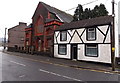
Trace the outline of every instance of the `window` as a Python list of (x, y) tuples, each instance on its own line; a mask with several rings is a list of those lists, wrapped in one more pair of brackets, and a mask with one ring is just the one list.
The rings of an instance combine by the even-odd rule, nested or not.
[(58, 19), (56, 15), (52, 13), (50, 13), (50, 18), (57, 19)]
[(88, 28), (87, 31), (87, 40), (95, 40), (96, 38), (96, 29), (94, 28)]
[(66, 41), (67, 39), (67, 32), (65, 31), (61, 31), (60, 34), (60, 41)]
[(25, 38), (21, 37), (21, 41), (24, 41), (24, 39)]
[(30, 42), (26, 41), (26, 45), (29, 45), (29, 43)]
[(67, 49), (66, 45), (58, 45), (58, 54), (65, 55), (67, 54)]
[(89, 44), (91, 45), (86, 45), (86, 56), (88, 56), (97, 57), (98, 55), (98, 45), (94, 44)]

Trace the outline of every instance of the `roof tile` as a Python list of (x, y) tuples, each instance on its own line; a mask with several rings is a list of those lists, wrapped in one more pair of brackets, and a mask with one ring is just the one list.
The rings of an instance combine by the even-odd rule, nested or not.
[(55, 30), (65, 30), (77, 28), (85, 28), (89, 27), (102, 25), (109, 24), (112, 22), (112, 16), (110, 15), (108, 16), (103, 16), (90, 19), (87, 19), (73, 22), (67, 23), (64, 24), (60, 26), (61, 27)]

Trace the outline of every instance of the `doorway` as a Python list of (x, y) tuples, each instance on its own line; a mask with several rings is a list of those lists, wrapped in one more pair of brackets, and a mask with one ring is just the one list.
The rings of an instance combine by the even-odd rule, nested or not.
[(77, 44), (72, 44), (71, 47), (71, 59), (73, 60), (77, 60)]

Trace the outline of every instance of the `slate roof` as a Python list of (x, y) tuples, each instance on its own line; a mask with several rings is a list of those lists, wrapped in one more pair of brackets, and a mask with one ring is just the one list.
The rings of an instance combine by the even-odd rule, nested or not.
[(8, 29), (9, 30), (13, 29), (21, 25), (21, 24), (25, 24), (27, 27), (27, 23), (23, 22), (19, 22), (19, 24), (13, 27)]
[(42, 2), (39, 3), (41, 3), (45, 6), (48, 11), (55, 14), (62, 22), (67, 22), (68, 23), (72, 21), (73, 19), (72, 15), (66, 13), (56, 8), (46, 4)]
[(112, 16), (110, 15), (108, 16), (103, 16), (90, 19), (87, 19), (73, 22), (69, 23), (66, 23), (60, 26), (61, 27), (55, 30), (66, 30), (78, 28), (85, 28), (89, 27), (102, 25), (109, 24), (112, 22)]
[(31, 23), (25, 28), (34, 28), (32, 26), (34, 25)]

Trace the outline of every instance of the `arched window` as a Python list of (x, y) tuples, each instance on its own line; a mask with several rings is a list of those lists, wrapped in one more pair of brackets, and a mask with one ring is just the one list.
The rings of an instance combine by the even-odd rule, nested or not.
[(39, 33), (43, 32), (44, 26), (43, 16), (42, 18), (41, 14), (38, 18), (37, 23), (37, 31), (35, 32)]

